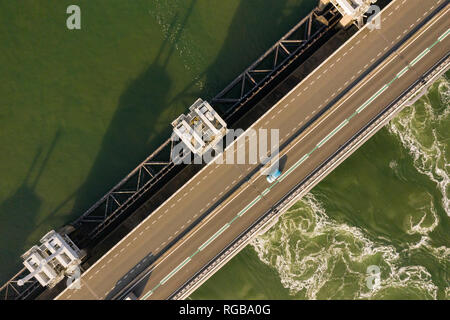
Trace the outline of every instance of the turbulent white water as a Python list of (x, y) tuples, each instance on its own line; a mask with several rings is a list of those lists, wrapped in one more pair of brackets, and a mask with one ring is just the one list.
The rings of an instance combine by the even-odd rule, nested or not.
[[(418, 290), (430, 298), (436, 298), (438, 288), (432, 283), (430, 274), (423, 266), (401, 266), (400, 254), (393, 246), (373, 241), (366, 237), (364, 230), (341, 223), (336, 222), (328, 218), (322, 206), (312, 194), (308, 194), (301, 201), (282, 216), (276, 226), (263, 235), (255, 239), (252, 244), (262, 262), (275, 268), (280, 276), (283, 286), (289, 289), (291, 294), (310, 299), (326, 298), (330, 299), (337, 298), (356, 299), (381, 297), (386, 289), (407, 287), (413, 290)], [(381, 273), (380, 286), (370, 290), (367, 285), (367, 268), (370, 264), (380, 266)], [(334, 296), (329, 293), (334, 289)]]
[(448, 129), (450, 110), (450, 82), (444, 77), (432, 86), (437, 86), (437, 90), (442, 108), (433, 108), (429, 99), (427, 96), (422, 97), (420, 101), (413, 106), (407, 107), (395, 118), (389, 123), (387, 127), (389, 131), (397, 137), (408, 152), (412, 155), (416, 169), (421, 173), (427, 175), (437, 186), (442, 194), (442, 201), (443, 207), (448, 216), (450, 216), (450, 206), (449, 195), (450, 191), (449, 180), (449, 152), (448, 148), (449, 144), (448, 138)]
[[(433, 245), (430, 235), (446, 217), (438, 214), (431, 194), (426, 194), (416, 209), (418, 213), (407, 217), (406, 234), (420, 237), (418, 241), (406, 242), (401, 249), (395, 247), (385, 235), (375, 239), (369, 236), (367, 230), (330, 219), (321, 204), (311, 192), (281, 217), (277, 224), (263, 235), (256, 238), (251, 244), (257, 253), (260, 260), (276, 270), (284, 287), (288, 288), (294, 297), (310, 299), (334, 299), (338, 298), (353, 299), (379, 299), (399, 291), (423, 298), (437, 299), (439, 289), (432, 279), (433, 277), (427, 267), (404, 261), (413, 254), (425, 252), (432, 257), (445, 269), (450, 264), (450, 248), (443, 245), (437, 246)], [(415, 105), (404, 110), (388, 124), (388, 131), (396, 138), (412, 157), (416, 170), (434, 182), (442, 197), (442, 208), (450, 217), (449, 206), (449, 196), (448, 131), (450, 108), (450, 85), (447, 79), (443, 78), (432, 86), (439, 96), (440, 106), (432, 107), (429, 95), (422, 98)], [(370, 289), (367, 284), (369, 274), (367, 268), (372, 265), (379, 266), (381, 273), (379, 286)], [(402, 174), (397, 160), (391, 160), (389, 166), (401, 180), (408, 180)], [(450, 297), (450, 285), (445, 285), (442, 291), (444, 299)]]

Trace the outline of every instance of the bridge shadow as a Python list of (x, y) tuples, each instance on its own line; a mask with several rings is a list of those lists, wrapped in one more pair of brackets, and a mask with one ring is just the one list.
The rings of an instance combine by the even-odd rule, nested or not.
[(102, 196), (106, 190), (116, 183), (148, 155), (149, 150), (158, 146), (161, 141), (157, 138), (148, 140), (149, 134), (156, 131), (157, 115), (164, 111), (167, 104), (167, 95), (170, 89), (172, 81), (166, 71), (164, 66), (155, 63), (150, 66), (129, 85), (125, 92), (121, 95), (118, 108), (104, 137), (101, 149), (92, 168), (88, 178), (82, 186), (73, 209), (73, 217), (77, 217), (87, 208), (86, 204), (92, 204)]
[[(183, 97), (191, 98), (200, 96), (206, 100), (210, 100), (265, 52), (291, 28), (316, 6), (315, 1), (290, 5), (288, 0), (266, 1), (263, 5), (257, 0), (243, 0), (238, 6), (228, 29), (226, 38), (218, 54), (212, 64), (208, 67), (174, 97), (174, 101)], [(203, 89), (196, 91), (195, 86), (198, 80), (205, 78), (205, 85)]]
[[(14, 194), (0, 204), (0, 241), (11, 243), (11, 258), (7, 261), (17, 261), (17, 252), (22, 252), (28, 236), (40, 225), (45, 223), (66, 204), (75, 198), (75, 203), (67, 220), (71, 221), (79, 216), (91, 205), (141, 161), (165, 139), (170, 132), (170, 124), (161, 129), (158, 120), (164, 111), (173, 107), (178, 100), (189, 101), (186, 105), (186, 110), (196, 97), (211, 98), (259, 56), (307, 12), (313, 7), (309, 4), (299, 4), (290, 9), (287, 0), (269, 1), (261, 5), (260, 1), (254, 0), (241, 1), (233, 17), (225, 40), (214, 62), (196, 76), (193, 82), (189, 83), (171, 99), (168, 94), (173, 85), (173, 80), (167, 71), (167, 66), (174, 53), (190, 12), (194, 9), (196, 1), (192, 0), (184, 20), (176, 14), (169, 31), (169, 35), (162, 44), (153, 62), (128, 84), (119, 99), (117, 109), (104, 136), (100, 150), (85, 182), (76, 191), (69, 195), (41, 223), (35, 224), (43, 201), (36, 193), (35, 188), (40, 178), (31, 179), (41, 156), (42, 148), (38, 151), (24, 181)], [(4, 228), (8, 223), (1, 223), (3, 219), (16, 214), (22, 215), (20, 226)], [(49, 156), (62, 132), (58, 131), (48, 153), (37, 175), (39, 177), (46, 165)], [(200, 77), (205, 79), (205, 85), (200, 90), (195, 84)], [(2, 261), (1, 270), (12, 270), (11, 264)]]
[(105, 194), (107, 190), (127, 174), (148, 155), (149, 151), (157, 147), (161, 142), (161, 138), (148, 139), (150, 133), (158, 131), (156, 127), (158, 119), (157, 115), (162, 113), (167, 106), (167, 96), (173, 83), (166, 71), (165, 66), (155, 62), (145, 70), (138, 77), (132, 81), (120, 98), (117, 110), (106, 133), (100, 150), (88, 177), (81, 188), (72, 211), (72, 217), (76, 218), (93, 203)]
[[(169, 28), (168, 33), (152, 63), (137, 77), (129, 83), (119, 99), (118, 106), (105, 134), (99, 152), (86, 180), (80, 188), (71, 215), (73, 219), (77, 218), (119, 181), (164, 141), (170, 131), (170, 122), (162, 130), (158, 124), (159, 116), (173, 106), (168, 97), (173, 84), (173, 80), (167, 71), (167, 67), (174, 52), (176, 42), (184, 26), (178, 26), (179, 18), (176, 14)], [(175, 44), (171, 44), (171, 39), (175, 39)]]
[[(18, 261), (17, 252), (22, 252), (31, 234), (41, 225), (47, 223), (45, 222), (52, 217), (48, 216), (42, 221), (37, 224), (38, 214), (40, 212), (43, 201), (36, 192), (36, 188), (45, 169), (53, 151), (57, 143), (61, 136), (61, 130), (58, 129), (49, 148), (42, 159), (43, 146), (38, 148), (23, 181), (15, 193), (5, 200), (0, 205), (0, 242), (8, 244), (7, 250), (11, 253), (11, 258), (4, 261), (0, 264), (0, 273), (2, 282), (7, 280), (10, 276), (8, 270), (15, 268), (21, 268)], [(17, 216), (20, 215), (20, 220), (12, 220), (10, 216)], [(11, 225), (11, 221), (15, 221), (17, 225)]]

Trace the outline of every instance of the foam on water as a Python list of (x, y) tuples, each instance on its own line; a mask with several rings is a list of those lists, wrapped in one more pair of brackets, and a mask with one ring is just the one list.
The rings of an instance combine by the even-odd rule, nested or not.
[[(444, 246), (436, 247), (431, 244), (432, 240), (429, 235), (439, 224), (439, 218), (436, 212), (432, 199), (430, 199), (429, 205), (425, 206), (419, 209), (423, 212), (423, 215), (419, 221), (415, 223), (411, 215), (410, 218), (410, 225), (407, 231), (408, 234), (420, 234), (421, 236), (420, 240), (416, 243), (410, 244), (408, 246), (409, 251), (425, 248), (435, 258), (440, 262), (443, 263), (450, 261), (450, 248)], [(430, 220), (433, 222), (426, 222)]]
[[(408, 152), (412, 155), (415, 168), (435, 183), (442, 196), (442, 207), (450, 217), (449, 204), (449, 192), (448, 135), (447, 131), (450, 119), (450, 84), (448, 79), (444, 76), (431, 86), (428, 93), (412, 106), (406, 108), (387, 125), (389, 132), (397, 137)], [(450, 248), (443, 246), (436, 247), (432, 245), (432, 241), (429, 235), (439, 224), (439, 217), (432, 199), (430, 199), (429, 204), (418, 209), (424, 214), (419, 221), (414, 221), (410, 215), (410, 226), (407, 234), (420, 234), (422, 238), (417, 242), (409, 245), (409, 251), (425, 248), (437, 260), (446, 264), (450, 259)], [(439, 100), (432, 102), (431, 97), (435, 93)], [(397, 166), (389, 166), (395, 170)], [(444, 293), (448, 297), (448, 290)]]
[[(281, 279), (283, 286), (289, 289), (291, 294), (305, 299), (336, 298), (354, 299), (367, 298), (382, 298), (390, 289), (407, 288), (426, 298), (436, 298), (438, 289), (431, 280), (431, 274), (422, 266), (402, 266), (402, 252), (398, 252), (394, 246), (387, 244), (381, 239), (372, 240), (367, 237), (365, 230), (332, 220), (328, 217), (319, 201), (310, 193), (280, 218), (279, 222), (265, 234), (254, 239), (251, 244), (256, 251), (261, 261), (276, 269)], [(367, 285), (367, 267), (371, 265), (378, 265), (381, 271), (381, 281), (379, 286), (370, 290)]]
[[(408, 234), (416, 234), (427, 235), (437, 227), (439, 223), (439, 218), (434, 207), (432, 200), (430, 199), (429, 205), (423, 207), (418, 209), (423, 213), (423, 215), (420, 220), (416, 223), (413, 221), (413, 217), (411, 215), (409, 218), (410, 227), (407, 231)], [(426, 221), (432, 219), (432, 223), (427, 225)], [(431, 219), (430, 217), (431, 214)]]
[(450, 107), (450, 83), (444, 76), (431, 87), (431, 90), (437, 90), (440, 107), (432, 107), (429, 95), (426, 95), (417, 102), (413, 106), (407, 107), (387, 125), (388, 130), (397, 137), (412, 156), (414, 161), (414, 165), (419, 172), (426, 175), (436, 184), (442, 195), (442, 204), (446, 213), (450, 218), (449, 181), (448, 133), (443, 131), (448, 130)]

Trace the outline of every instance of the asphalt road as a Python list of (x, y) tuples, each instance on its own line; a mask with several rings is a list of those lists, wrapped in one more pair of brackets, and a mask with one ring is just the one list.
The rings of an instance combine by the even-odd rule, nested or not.
[[(449, 5), (425, 25), (420, 25), (446, 0), (396, 0), (382, 12), (381, 29), (371, 31), (365, 28), (344, 45), (254, 124), (252, 128), (279, 129), (280, 143), (283, 147), (280, 155), (285, 162), (282, 176), (271, 186), (259, 172), (259, 164), (210, 164), (195, 176), (88, 270), (82, 274), (81, 288), (77, 290), (67, 289), (56, 299), (110, 299), (141, 272), (148, 268), (152, 271), (136, 288), (135, 294), (144, 299), (164, 299), (168, 297), (196, 272), (301, 180), (312, 171), (416, 80), (421, 75), (450, 50), (450, 37), (438, 40), (450, 27)], [(234, 147), (224, 153), (235, 155)]]

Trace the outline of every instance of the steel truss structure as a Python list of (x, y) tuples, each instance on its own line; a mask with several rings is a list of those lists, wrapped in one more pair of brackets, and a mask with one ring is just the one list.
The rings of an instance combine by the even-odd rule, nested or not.
[(0, 300), (25, 300), (31, 297), (40, 289), (42, 290), (43, 288), (38, 281), (34, 278), (30, 279), (29, 281), (25, 282), (23, 286), (18, 286), (18, 280), (23, 278), (30, 272), (24, 266), (20, 271), (7, 282), (0, 288)]
[(145, 192), (157, 183), (174, 165), (170, 159), (173, 146), (173, 141), (169, 138), (156, 150), (141, 163), (98, 201), (72, 224), (76, 229), (82, 225), (89, 225), (88, 237), (95, 238), (127, 209), (136, 200)]

